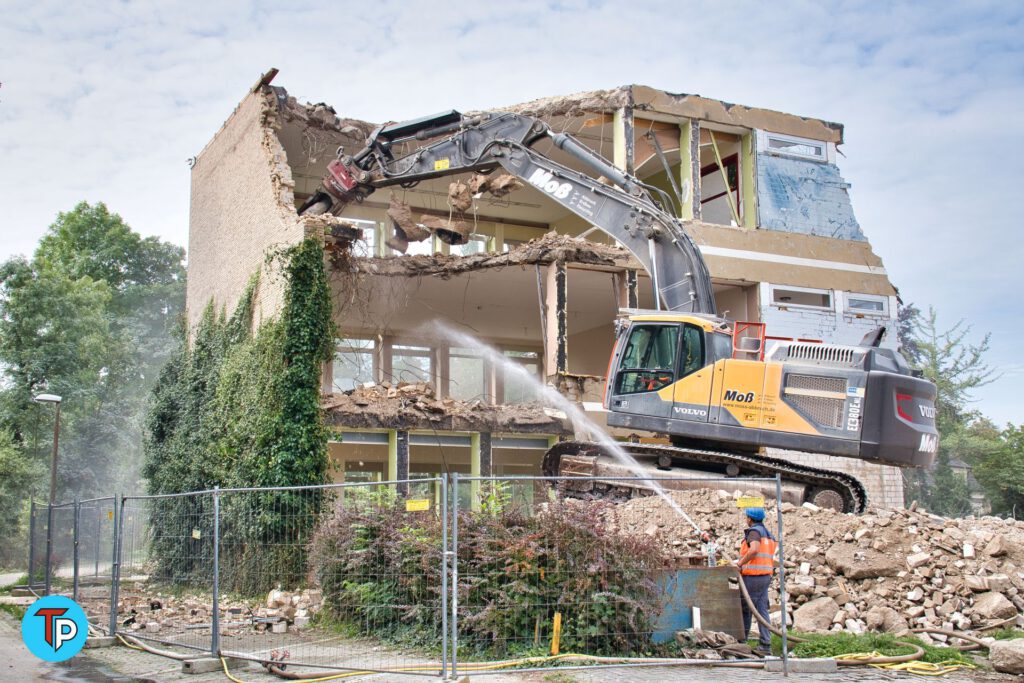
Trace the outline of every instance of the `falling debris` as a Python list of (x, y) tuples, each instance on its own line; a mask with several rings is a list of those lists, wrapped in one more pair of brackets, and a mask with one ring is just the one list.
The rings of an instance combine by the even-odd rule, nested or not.
[[(523, 187), (523, 183), (514, 176), (510, 174), (490, 175), (477, 173), (473, 175), (467, 183), (470, 195), (476, 196), (486, 191), (496, 198), (502, 198), (510, 193)], [(450, 193), (452, 189), (450, 186)]]
[(450, 182), (448, 194), (449, 202), (453, 210), (460, 213), (465, 213), (469, 211), (472, 206), (472, 194), (467, 183), (460, 181)]
[(503, 174), (489, 180), (486, 184), (486, 190), (493, 196), (497, 198), (501, 198), (523, 187), (523, 183), (515, 177), (509, 174)]
[(403, 232), (405, 239), (411, 242), (419, 242), (429, 237), (431, 231), (419, 225), (413, 220), (411, 212), (411, 207), (406, 203), (400, 200), (392, 193), (390, 200), (387, 216), (392, 220), (395, 228)]
[(434, 216), (427, 215), (423, 215), (420, 220), (422, 225), (436, 234), (440, 240), (450, 245), (457, 245), (466, 244), (469, 240), (469, 236), (471, 232), (469, 225), (462, 221), (445, 220)]

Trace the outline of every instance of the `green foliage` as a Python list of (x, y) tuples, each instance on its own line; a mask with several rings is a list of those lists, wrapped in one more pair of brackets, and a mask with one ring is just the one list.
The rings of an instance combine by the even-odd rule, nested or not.
[(27, 517), (28, 503), (25, 493), (41, 475), (39, 464), (28, 459), (24, 453), (16, 447), (8, 431), (0, 429), (0, 530), (6, 531), (9, 542), (0, 544), (0, 567), (19, 565), (24, 562), (24, 549), (28, 547), (25, 521)]
[[(332, 338), (329, 292), (323, 265), (322, 246), (312, 239), (281, 254), (287, 281), (285, 304), (281, 317), (252, 331), (252, 309), (259, 282), (254, 276), (230, 318), (218, 316), (210, 304), (196, 327), (191, 345), (182, 337), (178, 349), (163, 369), (153, 393), (147, 424), (145, 473), (151, 493), (171, 493), (220, 487), (257, 487), (323, 484), (327, 477), (327, 431), (320, 407), (320, 367), (328, 357)], [(281, 549), (280, 540), (300, 538), (321, 505), (319, 496), (300, 493), (230, 495), (222, 507), (222, 578), (226, 589), (251, 594), (264, 591), (287, 575), (302, 576), (305, 558), (301, 542)], [(187, 559), (203, 557), (213, 529), (202, 529), (198, 543), (170, 534), (156, 536), (152, 542), (160, 576), (189, 576), (200, 582), (208, 568)], [(193, 498), (171, 498), (154, 501), (155, 512), (170, 528), (192, 517), (206, 521), (209, 511)]]
[(958, 472), (951, 467), (951, 461), (958, 459), (976, 467), (990, 458), (993, 444), (985, 431), (990, 424), (969, 407), (972, 391), (995, 380), (995, 372), (984, 360), (989, 348), (988, 334), (976, 345), (966, 341), (971, 329), (960, 321), (947, 330), (940, 329), (936, 311), (930, 308), (926, 316), (911, 304), (901, 309), (899, 316), (900, 347), (910, 363), (937, 386), (936, 423), (940, 436), (939, 449), (935, 464), (930, 471), (905, 471), (905, 501), (920, 501), (930, 511), (941, 515), (957, 517), (971, 513), (970, 486), (962, 470)]
[[(490, 656), (520, 654), (548, 647), (554, 613), (562, 613), (561, 650), (565, 651), (618, 654), (649, 651), (649, 636), (658, 610), (657, 589), (651, 575), (663, 565), (662, 553), (648, 538), (620, 535), (604, 530), (600, 515), (589, 507), (551, 503), (546, 513), (530, 517), (513, 508), (463, 513), (459, 519), (459, 568), (460, 640), (466, 647)], [(385, 501), (377, 504), (338, 506), (335, 515), (318, 529), (313, 543), (311, 570), (324, 591), (326, 618), (359, 627), (361, 634), (424, 644), (436, 643), (440, 633), (440, 523), (436, 517), (406, 512), (403, 506)]]
[[(141, 427), (146, 398), (172, 346), (170, 330), (178, 319), (184, 303), (184, 250), (153, 238), (143, 239), (102, 204), (81, 203), (71, 211), (60, 214), (44, 235), (31, 259), (16, 257), (0, 264), (0, 430), (6, 430), (33, 477), (0, 477), (0, 500), (25, 500), (34, 493), (46, 496), (54, 414), (52, 406), (32, 403), (32, 396), (43, 391), (63, 396), (57, 497), (62, 500), (136, 487), (141, 459)], [(7, 515), (0, 516), (0, 541), (23, 534), (20, 524)]]
[[(1024, 425), (1019, 426), (1009, 425), (995, 439), (989, 456), (981, 460), (975, 469), (976, 476), (985, 489), (993, 508), (993, 512), (997, 514), (1011, 515), (1017, 518), (1024, 512)], [(984, 437), (987, 440), (991, 438), (990, 430), (984, 429)]]

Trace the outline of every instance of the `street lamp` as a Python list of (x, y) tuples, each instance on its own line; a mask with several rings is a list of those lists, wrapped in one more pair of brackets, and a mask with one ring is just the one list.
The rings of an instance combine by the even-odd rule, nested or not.
[(54, 430), (50, 483), (49, 502), (51, 506), (55, 503), (55, 498), (57, 475), (58, 447), (60, 426), (60, 413), (62, 397), (54, 394), (48, 394), (44, 393), (33, 397), (33, 401), (37, 403), (53, 403), (56, 407)]

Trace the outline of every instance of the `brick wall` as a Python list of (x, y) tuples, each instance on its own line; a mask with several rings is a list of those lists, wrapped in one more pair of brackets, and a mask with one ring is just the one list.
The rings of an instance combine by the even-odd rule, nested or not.
[(785, 459), (795, 463), (814, 467), (839, 471), (855, 477), (864, 485), (868, 495), (868, 504), (873, 507), (902, 508), (904, 504), (903, 497), (903, 480), (900, 468), (872, 463), (857, 459), (791, 451), (767, 448), (766, 455)]
[(255, 303), (254, 323), (276, 316), (283, 303), (283, 282), (274, 268), (265, 264), (269, 250), (299, 242), (303, 236), (303, 227), (296, 221), (291, 173), (283, 150), (274, 131), (276, 123), (272, 96), (257, 90), (246, 97), (199, 156), (192, 170), (188, 264), (187, 303), (189, 326), (193, 329), (211, 299), (217, 310), (232, 311), (253, 273), (262, 271), (261, 280)]

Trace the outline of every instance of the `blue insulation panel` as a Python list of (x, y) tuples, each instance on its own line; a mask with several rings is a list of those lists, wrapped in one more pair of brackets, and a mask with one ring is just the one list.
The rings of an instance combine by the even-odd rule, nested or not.
[(757, 186), (759, 221), (760, 228), (851, 240), (867, 241), (854, 215), (848, 191), (849, 186), (841, 176), (837, 165), (760, 153), (757, 159)]

